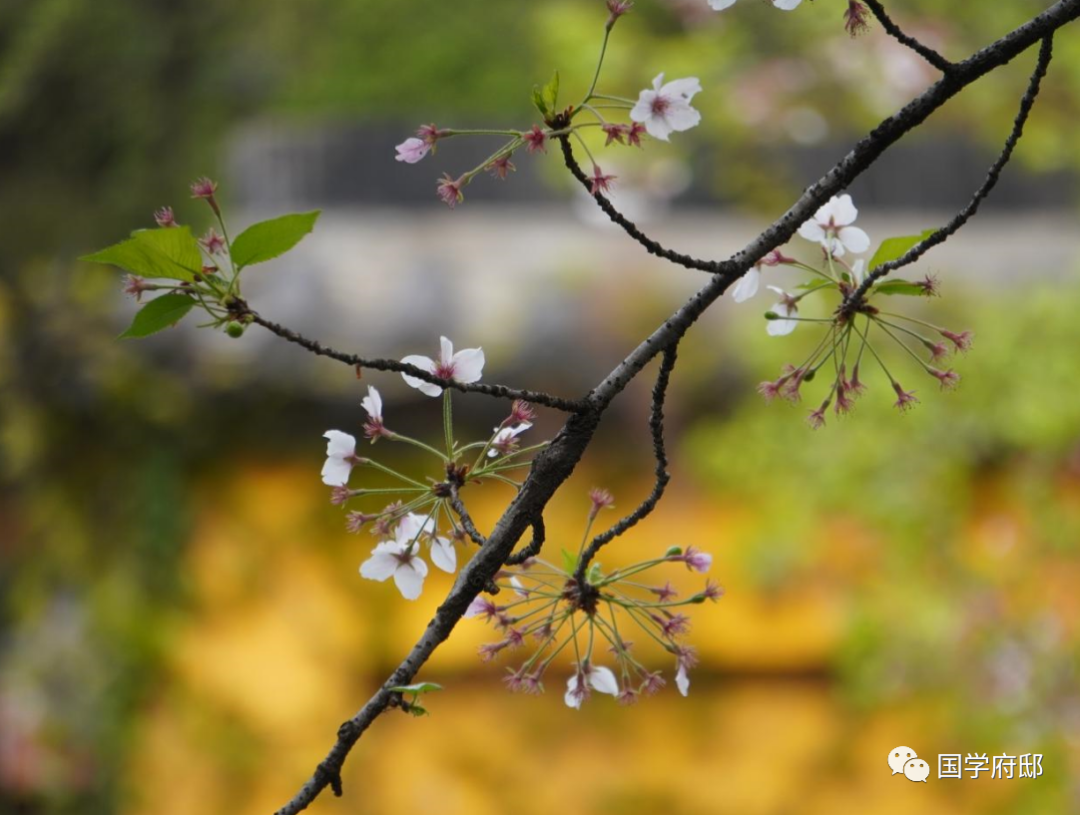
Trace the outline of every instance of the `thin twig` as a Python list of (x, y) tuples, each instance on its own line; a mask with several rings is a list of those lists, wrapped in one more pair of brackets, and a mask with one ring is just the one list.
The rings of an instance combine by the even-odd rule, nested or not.
[(542, 515), (536, 518), (532, 523), (533, 535), (532, 539), (528, 545), (522, 549), (510, 555), (505, 561), (505, 565), (520, 565), (530, 558), (537, 556), (541, 550), (546, 538), (546, 531)]
[(879, 0), (861, 0), (867, 5), (889, 35), (924, 58), (931, 65), (946, 74), (953, 70), (955, 66), (944, 57), (912, 36), (905, 34), (889, 16)]
[(949, 223), (918, 243), (899, 258), (880, 265), (870, 272), (859, 287), (845, 300), (842, 309), (845, 313), (852, 313), (876, 281), (896, 270), (914, 263), (931, 248), (943, 242), (965, 225), (977, 212), (982, 202), (994, 188), (1002, 171), (1009, 161), (1017, 144), (1022, 136), (1024, 127), (1041, 88), (1041, 84), (1052, 58), (1053, 36), (1049, 34), (1042, 42), (1037, 63), (1022, 99), (1010, 133), (1001, 152), (990, 168), (983, 184), (975, 193), (970, 201)]
[(238, 313), (250, 317), (252, 321), (291, 343), (298, 345), (315, 354), (337, 360), (358, 369), (367, 369), (402, 373), (442, 387), (468, 393), (477, 393), (498, 398), (513, 400), (518, 399), (570, 413), (579, 412), (586, 408), (583, 401), (566, 399), (543, 392), (510, 388), (502, 385), (482, 383), (463, 383), (438, 377), (413, 365), (390, 359), (364, 357), (339, 351), (319, 343), (279, 324), (266, 319), (245, 305)]
[(652, 403), (649, 421), (655, 460), (655, 481), (651, 492), (637, 508), (604, 532), (594, 537), (580, 558), (575, 576), (580, 584), (585, 578), (585, 573), (594, 557), (602, 547), (634, 526), (650, 514), (662, 497), (670, 480), (664, 437), (664, 407), (669, 381), (677, 359), (678, 342), (674, 342), (664, 350), (662, 360), (652, 394)]

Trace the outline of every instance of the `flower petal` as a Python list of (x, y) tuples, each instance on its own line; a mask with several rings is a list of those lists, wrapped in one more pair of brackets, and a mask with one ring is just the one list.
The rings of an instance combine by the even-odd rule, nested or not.
[(702, 91), (700, 80), (696, 77), (688, 77), (671, 81), (662, 87), (661, 93), (666, 96), (672, 96), (681, 97), (689, 102), (695, 94)]
[(722, 10), (728, 8), (734, 4), (737, 0), (708, 0), (711, 8), (715, 10)]
[(579, 677), (577, 673), (573, 673), (568, 680), (567, 685), (567, 690), (564, 696), (564, 701), (566, 705), (574, 709), (580, 709), (583, 700), (583, 696), (579, 691)]
[(862, 253), (868, 250), (870, 246), (870, 239), (867, 233), (860, 228), (853, 226), (845, 226), (838, 231), (837, 238), (847, 249), (856, 254)]
[(681, 695), (685, 697), (688, 695), (690, 684), (688, 673), (686, 667), (680, 664), (675, 678), (676, 684)]
[(452, 356), (452, 363), (454, 372), (453, 377), (455, 381), (466, 384), (478, 381), (481, 377), (486, 358), (481, 347), (471, 349), (463, 349)]
[[(436, 385), (406, 374), (402, 373), (403, 380), (410, 386), (431, 397), (441, 396), (442, 388)], [(428, 357), (417, 355), (410, 355), (402, 358), (401, 362), (415, 366), (430, 373), (434, 373), (436, 366), (434, 361)]]
[(829, 202), (832, 206), (833, 221), (836, 226), (840, 227), (852, 224), (857, 219), (858, 211), (848, 193), (840, 196), (834, 196)]
[(356, 439), (349, 434), (336, 430), (331, 430), (324, 433), (324, 438), (328, 439), (327, 450), (327, 456), (346, 457), (354, 455), (356, 448)]
[(368, 388), (368, 396), (363, 398), (361, 403), (362, 407), (372, 419), (382, 419), (382, 399), (377, 389), (369, 385)]
[(773, 0), (773, 4), (776, 8), (787, 11), (793, 10), (800, 4), (801, 0)]
[(608, 668), (601, 666), (593, 666), (588, 675), (588, 680), (590, 685), (599, 692), (611, 695), (618, 695), (619, 689), (617, 680), (613, 672)]
[(760, 273), (757, 267), (751, 267), (737, 282), (732, 291), (732, 297), (736, 303), (742, 303), (754, 296), (758, 291), (760, 280)]
[(452, 542), (446, 538), (440, 537), (434, 537), (431, 543), (431, 558), (434, 565), (443, 571), (449, 573), (453, 573), (456, 569), (456, 550)]
[(350, 478), (351, 470), (353, 465), (343, 458), (337, 457), (328, 457), (325, 462), (321, 472), (322, 483), (331, 486), (346, 486)]
[(673, 102), (670, 108), (665, 112), (664, 119), (673, 131), (678, 132), (682, 132), (692, 128), (701, 122), (701, 115), (699, 111), (687, 104), (677, 103)]
[(398, 565), (398, 561), (392, 550), (388, 550), (385, 544), (379, 544), (372, 551), (371, 557), (362, 563), (359, 570), (361, 575), (365, 578), (380, 581), (384, 581), (393, 575)]
[(432, 534), (436, 531), (435, 518), (409, 512), (399, 523), (395, 533), (395, 541), (403, 547), (407, 547), (423, 533)]
[(805, 239), (817, 243), (823, 243), (826, 237), (826, 233), (816, 220), (808, 220), (798, 228), (798, 234)]
[(426, 562), (419, 557), (414, 555), (407, 563), (400, 563), (394, 572), (394, 582), (404, 598), (410, 600), (416, 600), (422, 592), (424, 579), (428, 571)]

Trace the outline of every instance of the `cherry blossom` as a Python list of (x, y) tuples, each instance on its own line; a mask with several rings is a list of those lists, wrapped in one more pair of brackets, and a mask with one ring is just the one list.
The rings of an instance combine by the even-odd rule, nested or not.
[(797, 299), (778, 287), (769, 284), (768, 288), (780, 295), (780, 300), (771, 307), (770, 311), (778, 315), (779, 319), (768, 320), (766, 326), (768, 334), (772, 336), (782, 336), (792, 333), (798, 325), (797, 321), (791, 318), (798, 314)]
[[(787, 11), (795, 9), (801, 2), (801, 0), (773, 0), (773, 4), (776, 8)], [(737, 0), (708, 0), (709, 6), (715, 10), (722, 10), (728, 8), (734, 4)]]
[[(473, 383), (480, 379), (485, 360), (482, 348), (464, 349), (455, 353), (452, 342), (444, 336), (440, 338), (440, 357), (436, 360), (420, 355), (405, 356), (401, 361), (406, 364), (411, 364), (436, 376), (445, 379), (450, 379), (463, 384)], [(439, 397), (443, 391), (442, 387), (403, 373), (402, 377), (408, 385), (431, 397)]]
[(420, 537), (426, 534), (432, 537), (432, 559), (442, 570), (452, 572), (457, 562), (451, 545), (449, 557), (443, 544), (436, 543), (434, 520), (410, 512), (400, 522), (395, 530), (394, 539), (378, 543), (369, 558), (360, 566), (360, 574), (366, 578), (382, 582), (392, 576), (397, 587), (405, 599), (414, 600), (420, 596), (428, 569), (427, 564), (417, 553), (417, 543)]
[(491, 443), (491, 449), (488, 450), (488, 456), (493, 458), (499, 455), (506, 455), (511, 452), (516, 448), (516, 437), (533, 426), (531, 423), (526, 421), (516, 426), (510, 427), (494, 428), (497, 432)]
[(835, 257), (841, 257), (848, 251), (858, 254), (866, 251), (870, 245), (870, 237), (860, 228), (853, 226), (858, 214), (849, 194), (834, 196), (817, 210), (813, 218), (800, 226), (798, 233), (801, 237), (820, 244)]
[(568, 680), (564, 701), (571, 708), (580, 709), (581, 704), (588, 696), (591, 689), (614, 696), (618, 696), (619, 692), (618, 682), (613, 672), (608, 668), (584, 663)]
[(336, 430), (331, 430), (324, 433), (324, 438), (328, 439), (327, 450), (327, 459), (322, 469), (322, 480), (324, 484), (331, 486), (345, 486), (348, 482), (352, 467), (357, 463), (356, 448), (356, 439), (349, 434)]
[(362, 398), (361, 405), (368, 415), (368, 419), (364, 425), (365, 436), (373, 442), (380, 437), (391, 435), (384, 425), (382, 411), (382, 399), (377, 389), (372, 386), (368, 386), (368, 396)]
[(685, 131), (697, 125), (701, 119), (700, 113), (690, 105), (693, 96), (701, 90), (700, 81), (694, 77), (675, 80), (664, 84), (664, 74), (660, 73), (653, 81), (653, 88), (641, 91), (637, 102), (629, 114), (632, 121), (644, 124), (646, 131), (650, 136), (668, 142), (670, 133)]
[(396, 146), (397, 155), (395, 157), (397, 161), (412, 164), (418, 163), (428, 154), (432, 147), (431, 143), (419, 138), (411, 137)]
[(773, 250), (758, 261), (738, 280), (732, 290), (732, 297), (736, 303), (744, 302), (754, 296), (759, 289), (762, 266), (774, 267), (782, 264), (793, 263), (794, 259), (785, 256), (778, 250)]

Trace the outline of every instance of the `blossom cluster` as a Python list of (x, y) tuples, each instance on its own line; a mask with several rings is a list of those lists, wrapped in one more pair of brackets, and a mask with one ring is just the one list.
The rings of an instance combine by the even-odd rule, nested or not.
[(464, 615), (491, 623), (500, 639), (480, 646), (481, 660), (491, 660), (505, 651), (525, 648), (531, 640), (536, 646), (518, 668), (509, 669), (505, 682), (512, 691), (540, 694), (544, 689), (543, 679), (552, 662), (565, 651), (573, 655), (574, 669), (567, 680), (564, 702), (576, 710), (595, 691), (616, 697), (621, 704), (630, 704), (658, 691), (667, 683), (662, 673), (652, 669), (639, 659), (630, 636), (641, 636), (657, 644), (675, 660), (674, 680), (681, 695), (687, 696), (690, 685), (689, 671), (697, 664), (697, 651), (682, 640), (690, 628), (690, 618), (678, 609), (719, 599), (724, 591), (709, 579), (700, 591), (681, 600), (669, 580), (662, 584), (645, 582), (650, 571), (668, 564), (681, 564), (693, 572), (706, 573), (712, 566), (712, 556), (695, 548), (670, 547), (662, 556), (605, 572), (599, 562), (580, 564), (592, 524), (600, 509), (611, 506), (612, 496), (604, 490), (593, 490), (585, 532), (577, 556), (564, 550), (561, 567), (538, 557), (528, 558), (519, 566), (502, 569), (496, 577), (497, 596), (477, 596)]
[[(403, 372), (404, 382), (429, 397), (442, 396), (445, 452), (422, 441), (397, 432), (387, 427), (381, 393), (372, 385), (360, 404), (366, 414), (362, 435), (373, 444), (381, 440), (410, 444), (438, 460), (440, 471), (425, 483), (357, 452), (357, 437), (339, 430), (329, 430), (323, 435), (327, 440), (326, 460), (322, 470), (322, 483), (332, 487), (331, 503), (344, 507), (371, 496), (396, 499), (376, 511), (350, 510), (346, 517), (346, 529), (356, 534), (369, 525), (377, 542), (370, 556), (360, 567), (361, 576), (380, 582), (392, 578), (403, 597), (412, 601), (420, 596), (429, 568), (423, 554), (426, 549), (433, 565), (449, 574), (457, 571), (457, 546), (468, 542), (467, 528), (456, 503), (464, 486), (494, 479), (517, 486), (508, 474), (531, 463), (525, 455), (544, 447), (543, 443), (521, 449), (518, 438), (533, 426), (534, 410), (524, 401), (515, 401), (506, 417), (487, 438), (460, 446), (454, 439), (450, 392), (431, 382)], [(485, 361), (481, 347), (455, 351), (451, 341), (442, 336), (439, 355), (434, 359), (413, 354), (401, 361), (442, 379), (467, 384), (480, 380)], [(391, 476), (395, 483), (388, 487), (353, 487), (349, 484), (357, 467)]]
[[(597, 129), (604, 135), (604, 147), (619, 145), (641, 147), (644, 136), (667, 142), (672, 134), (689, 130), (701, 122), (701, 113), (692, 106), (693, 97), (703, 90), (697, 77), (688, 77), (666, 81), (663, 71), (655, 77), (651, 86), (640, 91), (636, 99), (599, 92), (598, 87), (609, 38), (616, 21), (633, 9), (631, 0), (606, 0), (608, 15), (604, 30), (600, 56), (592, 83), (582, 99), (576, 104), (561, 106), (558, 100), (559, 83), (558, 72), (546, 86), (534, 90), (533, 101), (543, 121), (523, 130), (509, 129), (469, 129), (441, 128), (434, 124), (421, 125), (414, 135), (396, 146), (396, 161), (414, 165), (435, 152), (441, 140), (459, 136), (502, 137), (507, 140), (479, 165), (455, 177), (446, 173), (437, 181), (437, 197), (452, 209), (465, 200), (464, 189), (481, 173), (486, 172), (496, 179), (505, 180), (517, 169), (511, 159), (522, 150), (527, 154), (544, 153), (551, 139), (574, 137), (591, 162), (590, 190), (593, 195), (610, 192), (616, 177), (603, 171), (582, 135), (582, 130)], [(866, 29), (868, 12), (864, 3), (850, 0), (845, 16), (845, 26), (852, 36)], [(771, 0), (776, 8), (790, 12), (801, 4), (801, 0)], [(723, 10), (733, 5), (736, 0), (706, 0), (713, 10)], [(624, 114), (629, 121), (615, 121), (619, 114)], [(584, 114), (588, 121), (578, 120)]]
[[(895, 406), (903, 412), (919, 402), (914, 391), (906, 390), (891, 372), (874, 341), (879, 336), (902, 348), (943, 389), (954, 389), (961, 379), (955, 370), (940, 366), (952, 353), (969, 351), (972, 343), (971, 331), (956, 331), (888, 309), (882, 303), (883, 298), (899, 296), (933, 296), (939, 294), (939, 284), (932, 275), (915, 281), (889, 278), (874, 282), (851, 308), (847, 302), (866, 285), (867, 263), (862, 257), (849, 262), (850, 256), (866, 253), (872, 244), (869, 235), (855, 224), (859, 212), (848, 194), (833, 197), (797, 230), (800, 237), (818, 246), (822, 261), (816, 266), (801, 262), (777, 249), (768, 254), (745, 274), (731, 290), (735, 302), (745, 302), (756, 294), (765, 268), (784, 266), (811, 273), (812, 277), (789, 292), (773, 284), (767, 287), (780, 297), (765, 315), (767, 332), (775, 337), (792, 333), (803, 321), (825, 327), (824, 336), (807, 358), (798, 365), (787, 365), (776, 380), (763, 382), (758, 389), (767, 402), (779, 398), (799, 402), (803, 385), (814, 380), (823, 367), (829, 366), (832, 382), (822, 402), (807, 418), (813, 428), (823, 427), (830, 406), (838, 416), (849, 413), (867, 388), (861, 377), (863, 363), (869, 359), (883, 372), (896, 397)], [(925, 233), (885, 241), (869, 264), (874, 267), (899, 257), (930, 233)], [(803, 317), (800, 310), (805, 298), (831, 294), (839, 296), (831, 316), (822, 318)]]

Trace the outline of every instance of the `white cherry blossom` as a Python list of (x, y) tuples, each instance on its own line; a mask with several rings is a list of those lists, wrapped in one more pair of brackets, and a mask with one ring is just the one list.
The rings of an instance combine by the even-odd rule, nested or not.
[[(773, 0), (773, 5), (782, 10), (793, 10), (800, 4), (801, 0)], [(715, 10), (722, 10), (728, 8), (734, 4), (737, 0), (708, 0), (709, 6)]]
[(768, 288), (780, 295), (780, 299), (770, 310), (781, 317), (781, 319), (768, 320), (766, 326), (768, 334), (774, 336), (782, 336), (792, 333), (799, 323), (793, 319), (783, 319), (796, 316), (798, 312), (797, 303), (794, 297), (778, 287), (769, 284)]
[(383, 404), (381, 396), (375, 387), (368, 385), (368, 396), (364, 397), (361, 402), (361, 406), (367, 413), (370, 420), (377, 421), (381, 423), (383, 419), (382, 412)]
[(331, 486), (347, 486), (352, 467), (356, 464), (356, 439), (349, 434), (336, 430), (331, 430), (324, 433), (324, 438), (328, 439), (327, 450), (327, 459), (322, 469), (322, 480), (324, 484)]
[(613, 672), (606, 667), (596, 666), (586, 663), (577, 670), (568, 680), (564, 701), (571, 708), (578, 709), (589, 694), (589, 687), (599, 692), (617, 696), (619, 692), (618, 682)]
[(668, 142), (670, 133), (685, 131), (697, 125), (701, 119), (700, 113), (690, 105), (693, 96), (701, 90), (700, 81), (694, 77), (674, 80), (664, 84), (664, 74), (660, 73), (653, 81), (653, 88), (641, 91), (638, 100), (629, 115), (633, 121), (643, 124), (648, 134), (653, 137)]
[(859, 255), (870, 247), (870, 239), (866, 232), (860, 228), (853, 226), (858, 214), (849, 194), (834, 196), (817, 210), (813, 218), (799, 227), (798, 234), (807, 240), (818, 243), (835, 257), (842, 257), (847, 250)]
[(499, 455), (505, 455), (517, 448), (516, 447), (515, 438), (533, 426), (531, 422), (522, 422), (521, 424), (511, 427), (496, 428), (496, 433), (487, 454), (489, 457), (493, 458)]
[[(480, 380), (485, 361), (482, 348), (464, 349), (455, 353), (452, 342), (447, 337), (440, 337), (440, 357), (436, 360), (420, 355), (405, 356), (401, 361), (415, 366), (443, 379), (451, 379), (464, 385)], [(444, 390), (439, 386), (403, 373), (403, 378), (408, 385), (431, 397), (439, 397)]]
[[(399, 523), (394, 534), (394, 539), (377, 544), (370, 558), (361, 565), (360, 574), (364, 577), (382, 582), (392, 576), (397, 587), (405, 599), (414, 600), (420, 596), (428, 569), (427, 564), (418, 554), (418, 539), (425, 534), (433, 536), (432, 558), (438, 567), (452, 572), (457, 560), (452, 549), (448, 560), (443, 545), (434, 543), (435, 524), (433, 519), (409, 512)], [(449, 569), (443, 564), (450, 563)], [(436, 545), (440, 551), (436, 555)]]

